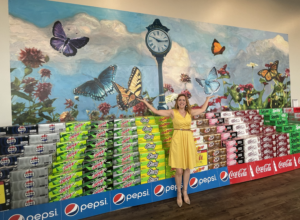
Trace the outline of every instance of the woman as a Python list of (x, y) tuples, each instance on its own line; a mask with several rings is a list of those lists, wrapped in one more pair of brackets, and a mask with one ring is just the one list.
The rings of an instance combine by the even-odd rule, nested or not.
[[(188, 99), (184, 94), (179, 94), (176, 100), (175, 109), (165, 110), (157, 110), (144, 99), (140, 99), (152, 112), (158, 115), (167, 117), (171, 117), (173, 121), (174, 131), (172, 139), (169, 156), (169, 164), (172, 168), (176, 168), (175, 180), (177, 187), (177, 203), (180, 208), (182, 205), (182, 194), (183, 194), (184, 202), (190, 205), (190, 201), (188, 196), (187, 189), (190, 177), (190, 169), (196, 168), (196, 158), (197, 154), (193, 136), (190, 129), (191, 123), (191, 117), (202, 113), (206, 110), (209, 101), (213, 96), (207, 97), (205, 102), (200, 109), (191, 109)], [(182, 175), (183, 177), (183, 193), (181, 191)]]

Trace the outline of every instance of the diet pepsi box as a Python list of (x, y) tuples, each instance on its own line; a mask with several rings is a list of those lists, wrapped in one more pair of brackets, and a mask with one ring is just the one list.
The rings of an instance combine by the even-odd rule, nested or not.
[(18, 163), (17, 159), (22, 156), (24, 155), (22, 154), (10, 154), (12, 155), (8, 155), (0, 156), (0, 167), (10, 166), (17, 165)]
[(51, 166), (46, 166), (44, 167), (40, 167), (28, 169), (14, 170), (10, 172), (10, 181), (12, 182), (19, 181), (23, 181), (29, 179), (35, 179), (39, 178), (48, 177), (48, 176), (51, 172), (52, 171)]
[(17, 168), (16, 164), (15, 166), (1, 167), (0, 170), (0, 180), (9, 179), (11, 178), (11, 172), (17, 169)]
[(12, 145), (24, 145), (28, 144), (29, 138), (29, 136), (27, 135), (17, 135), (19, 136), (14, 135), (16, 136), (1, 136), (0, 139), (0, 147), (4, 147)]
[(84, 188), (84, 192), (83, 196), (97, 194), (99, 193), (113, 190), (113, 185), (103, 185), (92, 189), (88, 189)]
[(48, 134), (42, 134), (30, 135), (29, 138), (29, 144), (31, 145), (38, 144), (51, 143), (55, 143), (60, 141), (59, 133), (50, 133)]
[(38, 124), (38, 134), (44, 134), (53, 133), (57, 133), (61, 132), (66, 131), (66, 127), (65, 123), (52, 123), (48, 124)]
[(10, 183), (11, 187), (11, 191), (15, 191), (24, 190), (31, 188), (48, 187), (48, 177), (42, 177), (44, 178), (30, 179), (29, 179), (21, 181), (12, 182)]
[(27, 190), (13, 191), (11, 193), (11, 200), (13, 201), (24, 200), (30, 198), (34, 198), (44, 196), (48, 196), (48, 186), (44, 186), (46, 187), (33, 188), (25, 189)]
[(56, 155), (54, 154), (47, 154), (43, 155), (38, 155), (22, 157), (18, 157), (18, 162), (17, 160), (18, 166), (18, 168), (23, 169), (23, 168), (27, 168), (41, 166), (46, 166), (52, 164), (54, 160), (55, 162)]
[(0, 155), (5, 155), (14, 154), (23, 153), (24, 151), (24, 145), (9, 145), (11, 146), (0, 147)]
[(37, 125), (18, 125), (14, 126), (9, 126), (5, 129), (7, 130), (6, 133), (7, 135), (22, 134), (28, 134), (37, 133)]
[(43, 144), (25, 145), (24, 148), (24, 156), (40, 154), (46, 154), (55, 153), (56, 151), (56, 143), (51, 143), (47, 144)]
[[(11, 203), (11, 209), (13, 209), (25, 207), (36, 205), (47, 203), (48, 203), (49, 199), (48, 200), (48, 195), (46, 196), (38, 197), (34, 198), (30, 198), (25, 200), (13, 201)], [(58, 215), (57, 212), (56, 215)]]

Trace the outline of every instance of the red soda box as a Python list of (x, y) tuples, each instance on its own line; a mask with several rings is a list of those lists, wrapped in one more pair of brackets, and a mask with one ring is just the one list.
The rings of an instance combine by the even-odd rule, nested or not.
[(264, 127), (263, 126), (263, 122), (252, 122), (254, 123), (249, 123), (248, 125), (249, 129), (260, 128)]
[(276, 137), (275, 134), (270, 134), (270, 133), (268, 134), (263, 134), (259, 135), (260, 141), (261, 144), (267, 142), (269, 142), (276, 141)]
[(221, 117), (221, 113), (219, 112), (212, 113), (210, 112), (208, 113), (206, 113), (205, 116), (206, 119), (219, 118)]
[(280, 152), (280, 153), (276, 155), (276, 157), (280, 157), (289, 155), (290, 154), (289, 150), (288, 152)]
[(264, 118), (264, 115), (251, 115), (253, 123), (254, 122), (263, 122)]
[(230, 118), (225, 118), (225, 123), (228, 124), (237, 124), (245, 122), (243, 121), (243, 117), (232, 117)]
[(221, 117), (224, 118), (235, 117), (235, 115), (233, 111), (224, 111), (222, 112), (221, 113)]
[(245, 113), (247, 115), (259, 115), (259, 110), (246, 110)]
[(249, 123), (253, 122), (252, 118), (254, 117), (252, 116), (246, 115), (248, 116), (245, 116), (243, 117), (244, 123)]
[(256, 157), (260, 156), (260, 154), (258, 150), (258, 149), (254, 150), (251, 150), (247, 152), (244, 152), (244, 154), (245, 158)]
[(281, 139), (283, 140), (278, 140), (276, 141), (277, 147), (280, 147), (285, 146), (290, 144), (290, 140), (288, 139)]
[(228, 140), (238, 137), (238, 133), (236, 132), (228, 132), (226, 133), (221, 133), (221, 140), (223, 141), (224, 140)]
[(264, 134), (271, 133), (275, 133), (276, 131), (276, 126), (267, 126), (265, 125), (262, 127), (263, 131)]
[(209, 125), (215, 125), (224, 124), (224, 118), (213, 118), (209, 119)]
[(248, 135), (258, 135), (262, 133), (263, 133), (263, 131), (261, 127), (259, 128), (255, 128), (249, 129), (248, 133), (250, 134)]
[(258, 161), (260, 161), (262, 158), (258, 156), (253, 156), (251, 157), (246, 157), (245, 159), (245, 163), (253, 162)]
[(266, 142), (260, 143), (260, 148), (263, 149), (269, 148), (273, 148), (277, 146), (276, 143), (276, 141), (269, 141), (271, 142)]
[(289, 133), (275, 133), (276, 142), (277, 141), (285, 140), (289, 139)]
[(265, 155), (263, 155), (261, 156), (262, 160), (264, 160), (276, 157), (276, 156), (269, 154)]
[(241, 117), (246, 116), (246, 115), (245, 111), (235, 111), (232, 113), (236, 116), (240, 116)]
[(249, 129), (243, 129), (235, 131), (237, 132), (237, 135), (240, 139), (240, 137), (249, 136)]
[(283, 108), (283, 112), (286, 113), (294, 113), (294, 108)]

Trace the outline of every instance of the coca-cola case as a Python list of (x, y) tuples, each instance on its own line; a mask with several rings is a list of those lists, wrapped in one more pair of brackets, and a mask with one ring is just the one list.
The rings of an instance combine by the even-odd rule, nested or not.
[(221, 114), (221, 118), (226, 118), (235, 117), (234, 111), (222, 111)]
[(6, 129), (6, 134), (9, 135), (13, 135), (18, 134), (16, 135), (28, 134), (37, 133), (37, 125), (16, 125), (14, 126), (8, 126)]
[(48, 186), (44, 186), (46, 187), (33, 188), (25, 189), (27, 190), (13, 191), (11, 193), (11, 197), (12, 201), (24, 200), (24, 199), (40, 197), (41, 196), (48, 196)]
[(243, 117), (233, 117), (229, 118), (225, 118), (225, 123), (228, 124), (233, 124), (231, 125), (236, 124), (243, 123), (244, 122)]
[(264, 115), (253, 115), (251, 116), (250, 116), (252, 121), (255, 122), (263, 122), (264, 118)]
[(249, 129), (256, 129), (264, 127), (263, 126), (263, 122), (251, 122), (253, 123), (249, 123), (248, 126)]
[(48, 201), (48, 195), (46, 196), (39, 197), (27, 199), (26, 200), (12, 201), (11, 204), (11, 208), (13, 209), (25, 207), (36, 205), (47, 203), (48, 203), (49, 199)]
[[(242, 130), (249, 129), (249, 124), (245, 123), (242, 123), (238, 124), (230, 125), (232, 126), (231, 129), (233, 131), (237, 131)], [(229, 129), (227, 126), (227, 131)]]
[(51, 133), (47, 134), (42, 134), (30, 135), (29, 138), (29, 143), (30, 145), (39, 144), (51, 143), (55, 143), (60, 141), (60, 138), (59, 133)]
[(275, 133), (276, 142), (277, 141), (285, 140), (289, 139), (290, 136), (289, 133)]
[(24, 148), (24, 156), (39, 154), (46, 154), (55, 153), (56, 151), (56, 143), (50, 143), (48, 144), (43, 144), (29, 145), (25, 145)]
[(263, 129), (263, 133), (266, 134), (271, 133), (275, 133), (276, 131), (276, 126), (268, 126), (264, 125), (262, 129)]
[(24, 145), (9, 145), (11, 146), (0, 147), (0, 155), (4, 155), (15, 154), (23, 153), (24, 151)]
[(257, 128), (249, 129), (248, 131), (249, 135), (258, 135), (262, 133), (263, 133), (263, 129), (260, 127), (261, 128)]
[(46, 166), (52, 164), (56, 159), (56, 155), (54, 154), (47, 154), (43, 155), (39, 155), (22, 157), (20, 157), (16, 158), (18, 159), (17, 164), (18, 164), (18, 168), (22, 169), (25, 168), (35, 167), (42, 166)]
[(48, 177), (42, 177), (44, 178), (30, 179), (29, 179), (21, 181), (12, 182), (10, 183), (11, 187), (11, 191), (15, 191), (24, 190), (31, 188), (48, 187)]
[(260, 146), (258, 145), (260, 144), (248, 144), (250, 145), (245, 145), (244, 148), (245, 153), (249, 152), (250, 151), (258, 151)]
[(29, 138), (29, 136), (27, 135), (13, 135), (9, 136), (1, 136), (0, 139), (0, 148), (2, 147), (6, 147), (12, 145), (24, 145), (28, 144)]
[(243, 119), (244, 123), (252, 123), (253, 122), (252, 118), (253, 120), (253, 116), (252, 116), (246, 115), (248, 116), (244, 116)]
[(35, 179), (39, 178), (48, 177), (48, 175), (52, 173), (52, 167), (50, 164), (49, 166), (39, 167), (28, 169), (26, 169), (14, 170), (10, 172), (10, 181), (14, 182), (17, 181), (23, 181), (29, 179)]
[(263, 144), (263, 143), (276, 141), (276, 137), (275, 134), (268, 133), (270, 134), (261, 134), (258, 136), (260, 139), (260, 143)]
[(245, 113), (247, 115), (259, 115), (259, 110), (246, 110)]
[(236, 116), (242, 117), (246, 116), (246, 115), (245, 111), (235, 111), (232, 113)]

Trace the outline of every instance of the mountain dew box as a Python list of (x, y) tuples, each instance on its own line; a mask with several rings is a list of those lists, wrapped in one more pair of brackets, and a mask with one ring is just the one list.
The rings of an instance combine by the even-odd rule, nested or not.
[(90, 189), (104, 185), (112, 185), (113, 181), (111, 178), (103, 177), (99, 177), (101, 178), (92, 179), (94, 180), (87, 181), (83, 183), (83, 187), (85, 190)]
[(114, 122), (114, 128), (132, 127), (136, 126), (135, 119), (136, 118), (132, 118), (128, 119), (115, 119)]
[(140, 153), (143, 152), (154, 151), (163, 149), (162, 148), (162, 142), (160, 141), (156, 141), (154, 142), (150, 142), (142, 143), (138, 144), (138, 150)]
[(125, 174), (125, 173), (130, 172), (139, 171), (140, 169), (140, 162), (135, 162), (137, 163), (132, 163), (116, 167), (117, 168), (113, 168), (113, 177), (114, 177)]
[(276, 131), (279, 132), (287, 133), (295, 131), (295, 129), (296, 125), (292, 125), (290, 124), (288, 125), (276, 126)]
[(79, 132), (61, 132), (60, 135), (60, 142), (78, 141), (79, 141), (88, 139), (88, 131), (81, 131)]
[(86, 190), (84, 187), (84, 191), (83, 196), (91, 195), (96, 194), (103, 192), (109, 191), (113, 190), (113, 186), (111, 185), (103, 185), (95, 188), (89, 189), (87, 188)]
[(278, 119), (280, 120), (270, 120), (269, 125), (278, 126), (287, 125), (288, 124), (288, 120), (286, 119), (280, 119), (282, 120)]
[(151, 116), (147, 117), (136, 117), (135, 120), (136, 126), (149, 125), (155, 125), (156, 123), (155, 121), (155, 117), (154, 116)]
[(161, 174), (154, 176), (147, 177), (141, 178), (141, 184), (144, 184), (154, 182), (165, 179), (165, 173)]
[(159, 116), (155, 116), (155, 123), (158, 124), (162, 124), (166, 122), (172, 122), (172, 119), (169, 117)]
[(91, 171), (85, 172), (84, 171), (82, 178), (83, 176), (84, 181), (88, 181), (98, 178), (103, 177), (107, 177), (111, 178), (113, 173), (112, 170), (112, 168), (99, 168), (101, 169), (96, 169)]
[(163, 128), (165, 129), (160, 129), (160, 132), (161, 136), (172, 136), (174, 131), (174, 129), (172, 128)]
[(127, 188), (133, 186), (140, 185), (141, 180), (139, 177), (139, 179), (124, 181), (126, 182), (118, 183), (114, 184), (114, 187), (112, 188), (117, 189)]
[(50, 186), (49, 184), (49, 195), (61, 194), (63, 193), (75, 191), (82, 187), (83, 182), (81, 178), (80, 180), (79, 180), (75, 182), (70, 182), (58, 185)]
[(132, 143), (128, 143), (116, 145), (113, 150), (114, 154), (123, 154), (127, 153), (136, 152), (139, 150), (138, 143), (139, 142), (134, 142)]
[(75, 191), (69, 192), (58, 194), (52, 195), (54, 194), (49, 194), (49, 202), (55, 202), (69, 199), (76, 198), (82, 196), (83, 192), (82, 188), (80, 188)]
[(163, 174), (166, 172), (165, 166), (163, 166), (159, 167), (146, 169), (142, 169), (141, 172), (141, 178), (152, 176)]
[(64, 142), (56, 143), (57, 153), (59, 153), (65, 151), (75, 150), (85, 148), (87, 143), (85, 139), (84, 141), (67, 142)]
[(137, 135), (137, 127), (127, 127), (123, 128), (114, 128), (114, 137), (128, 136)]
[(112, 148), (113, 146), (113, 142), (114, 144), (113, 138), (98, 138), (96, 139), (88, 139), (86, 142), (87, 148), (92, 148), (103, 147)]
[(138, 136), (138, 141), (139, 143), (148, 142), (152, 142), (159, 141), (160, 139), (160, 133), (158, 132), (156, 133), (140, 134)]
[(152, 133), (156, 133), (159, 132), (159, 126), (157, 125), (146, 125), (142, 126), (138, 126), (137, 129), (137, 133), (140, 134)]
[(82, 167), (85, 173), (86, 172), (91, 171), (102, 168), (109, 168), (113, 166), (112, 161), (112, 157), (107, 158), (101, 157), (99, 158), (97, 158), (89, 160), (85, 160)]
[(159, 127), (159, 129), (169, 128), (173, 128), (173, 122), (164, 122), (158, 125)]
[(114, 146), (116, 146), (122, 144), (129, 143), (138, 142), (138, 135), (134, 135), (132, 136), (115, 137), (114, 140)]
[(93, 139), (104, 138), (108, 138), (113, 137), (114, 133), (113, 135), (113, 129), (99, 129), (97, 130), (89, 130), (88, 133), (88, 139)]
[(142, 162), (152, 160), (164, 159), (165, 157), (165, 152), (164, 150), (160, 150), (158, 151), (144, 152), (140, 152), (140, 162)]
[(79, 159), (84, 158), (86, 152), (86, 148), (81, 148), (83, 149), (79, 149), (68, 151), (63, 151), (59, 153), (57, 153), (57, 161), (73, 159)]
[(89, 121), (85, 121), (79, 122), (81, 121), (76, 121), (74, 122), (66, 122), (66, 132), (81, 131), (87, 131), (91, 129), (91, 122)]
[(53, 162), (53, 174), (61, 172), (76, 170), (81, 169), (83, 165), (83, 159), (79, 159), (77, 160), (66, 160)]
[(84, 158), (87, 159), (92, 159), (100, 157), (106, 157), (113, 156), (113, 150), (111, 149), (106, 148), (108, 147), (100, 147), (98, 148), (94, 148), (86, 150), (85, 155), (84, 153)]
[(133, 180), (140, 179), (140, 170), (136, 170), (138, 171), (128, 172), (127, 173), (117, 176), (116, 175), (113, 179), (113, 184), (116, 185), (117, 183), (121, 183), (129, 180)]
[(113, 128), (114, 126), (114, 120), (104, 120), (102, 121), (92, 121), (91, 124), (91, 129), (99, 129), (106, 128), (110, 129), (108, 128)]
[(131, 152), (133, 153), (129, 153), (121, 155), (114, 155), (113, 162), (114, 165), (122, 165), (135, 162), (139, 162), (139, 152)]
[(165, 166), (166, 162), (165, 164), (165, 158), (162, 159), (154, 160), (153, 160), (141, 162), (140, 165), (141, 170), (146, 169), (152, 168), (153, 170), (153, 168)]
[(79, 170), (80, 171), (70, 171), (53, 174), (48, 176), (49, 183), (49, 187), (52, 187), (56, 185), (59, 185), (71, 182), (75, 182), (78, 181), (83, 178), (83, 172)]

